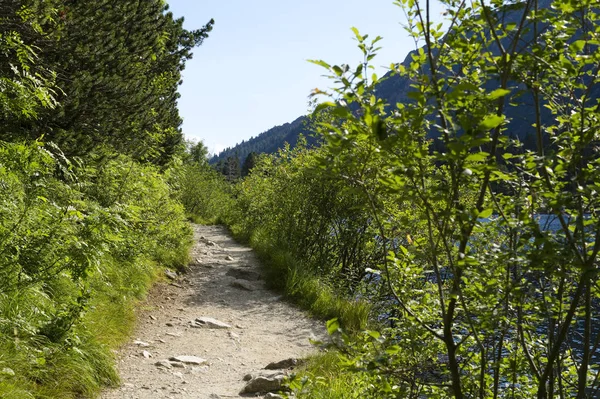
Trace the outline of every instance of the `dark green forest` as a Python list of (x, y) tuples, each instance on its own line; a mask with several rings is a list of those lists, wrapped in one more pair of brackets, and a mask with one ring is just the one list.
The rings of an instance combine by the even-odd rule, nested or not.
[(321, 350), (286, 380), (287, 388), (296, 398), (470, 398), (600, 398), (600, 212), (600, 159), (597, 154), (600, 140), (600, 21), (598, 0), (534, 0), (446, 1), (445, 25), (435, 23), (427, 0), (396, 1), (415, 50), (379, 78), (373, 71), (381, 38), (353, 30), (363, 63), (333, 65), (324, 60), (312, 60), (331, 78), (332, 88), (313, 91), (314, 113), (250, 140), (210, 165), (204, 145), (184, 141), (176, 101), (183, 67), (214, 26), (212, 20), (198, 30), (187, 31), (162, 2), (14, 1), (0, 2), (0, 130), (0, 398), (92, 398), (104, 387), (118, 383), (111, 349), (129, 338), (135, 304), (167, 267), (184, 272), (191, 240), (189, 221), (226, 224), (237, 239), (249, 243), (261, 257), (269, 285), (325, 323), (332, 342), (316, 344)]

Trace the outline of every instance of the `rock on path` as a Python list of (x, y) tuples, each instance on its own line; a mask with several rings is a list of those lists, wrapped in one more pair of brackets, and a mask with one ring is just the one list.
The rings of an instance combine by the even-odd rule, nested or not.
[(252, 250), (239, 244), (229, 237), (225, 228), (218, 226), (194, 226), (196, 243), (192, 250), (190, 271), (176, 280), (158, 284), (152, 289), (147, 301), (139, 306), (138, 325), (130, 343), (119, 352), (118, 366), (122, 381), (121, 387), (103, 392), (102, 399), (138, 398), (143, 399), (164, 398), (199, 399), (240, 397), (240, 392), (246, 390), (248, 382), (243, 381), (244, 376), (258, 373), (267, 364), (302, 357), (314, 350), (308, 339), (326, 339), (322, 323), (309, 319), (303, 312), (284, 302), (274, 293), (264, 289), (264, 282), (257, 280), (260, 276), (259, 264)]

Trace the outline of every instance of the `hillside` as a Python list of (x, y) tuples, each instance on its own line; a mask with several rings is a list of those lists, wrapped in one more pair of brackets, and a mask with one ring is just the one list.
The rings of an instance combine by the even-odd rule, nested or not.
[(310, 119), (306, 116), (301, 116), (292, 122), (274, 127), (233, 147), (226, 149), (217, 155), (214, 156), (208, 161), (212, 164), (217, 164), (224, 161), (230, 157), (237, 157), (242, 162), (246, 159), (249, 154), (253, 152), (258, 153), (273, 153), (283, 147), (284, 143), (288, 143), (292, 146), (296, 145), (298, 138), (302, 133), (307, 139), (309, 145), (314, 144), (316, 141), (313, 135)]
[[(210, 163), (215, 164), (223, 162), (229, 157), (237, 157), (241, 165), (251, 152), (262, 153), (273, 153), (288, 143), (293, 147), (296, 143), (299, 134), (304, 134), (309, 140), (309, 144), (313, 144), (317, 141), (312, 135), (312, 130), (307, 116), (301, 116), (294, 121), (280, 126), (276, 126), (247, 141), (226, 149), (211, 159)], [(533, 100), (530, 94), (522, 87), (515, 84), (512, 87), (511, 101), (505, 112), (506, 117), (509, 121), (507, 134), (513, 137), (518, 137), (530, 149), (535, 143), (530, 133), (534, 119)], [(377, 87), (376, 94), (392, 107), (396, 104), (411, 101), (408, 94), (411, 90), (409, 79), (388, 71)], [(523, 9), (518, 6), (508, 6), (497, 13), (498, 20), (503, 24), (516, 23), (521, 17)], [(533, 29), (528, 29), (521, 43), (524, 49), (529, 45)], [(414, 50), (407, 55), (401, 64), (407, 67), (411, 64), (413, 55), (418, 51)], [(600, 98), (600, 88), (594, 86), (589, 94), (594, 98)], [(539, 2), (539, 8), (546, 8), (550, 6), (551, 0), (543, 0)], [(494, 90), (494, 81), (484, 88), (489, 91)], [(543, 114), (545, 120), (551, 116), (546, 110)], [(502, 39), (503, 43), (507, 43), (510, 37)], [(492, 47), (492, 52), (499, 54), (498, 50)], [(572, 38), (569, 43), (577, 39)]]

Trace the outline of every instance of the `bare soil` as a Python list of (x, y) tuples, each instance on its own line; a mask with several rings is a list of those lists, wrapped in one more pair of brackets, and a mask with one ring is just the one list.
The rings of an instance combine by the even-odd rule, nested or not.
[[(147, 300), (138, 310), (138, 324), (132, 341), (120, 350), (118, 363), (122, 384), (119, 388), (105, 391), (101, 398), (106, 399), (129, 398), (178, 398), (211, 399), (244, 397), (238, 393), (246, 385), (242, 378), (247, 374), (257, 375), (267, 364), (289, 358), (301, 358), (315, 350), (308, 339), (325, 339), (323, 323), (311, 319), (303, 312), (286, 302), (277, 294), (266, 289), (263, 280), (252, 280), (260, 275), (260, 265), (252, 250), (235, 242), (223, 226), (199, 226), (195, 228), (195, 240), (189, 272), (170, 283), (158, 283), (152, 290)], [(196, 356), (207, 360), (203, 365), (179, 364), (172, 368), (157, 366), (157, 362), (181, 355)], [(210, 317), (229, 324), (232, 328), (218, 329), (194, 327), (194, 320), (200, 317)]]

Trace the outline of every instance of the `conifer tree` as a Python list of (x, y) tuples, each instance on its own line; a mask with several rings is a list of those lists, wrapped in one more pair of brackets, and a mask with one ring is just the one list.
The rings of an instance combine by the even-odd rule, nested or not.
[(62, 3), (57, 11), (59, 26), (56, 30), (59, 39), (40, 48), (39, 61), (57, 72), (57, 99), (60, 104), (57, 110), (48, 110), (39, 115), (38, 119), (26, 125), (12, 125), (9, 131), (1, 132), (8, 137), (34, 139), (44, 136), (45, 140), (54, 141), (69, 155), (85, 155), (100, 149), (128, 154), (138, 159), (160, 164), (166, 163), (182, 142), (181, 121), (177, 108), (178, 88), (185, 62), (192, 57), (191, 49), (201, 44), (212, 28), (212, 20), (199, 30), (188, 31), (183, 28), (183, 18), (175, 19), (162, 0), (142, 0), (122, 2), (107, 0), (70, 0)]

